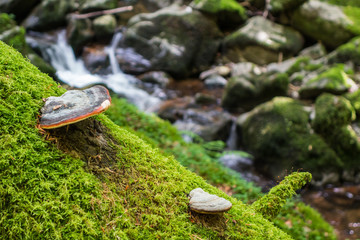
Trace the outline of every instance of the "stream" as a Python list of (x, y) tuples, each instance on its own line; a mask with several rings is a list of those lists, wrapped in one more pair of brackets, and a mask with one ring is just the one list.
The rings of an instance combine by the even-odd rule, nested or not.
[[(118, 44), (122, 37), (122, 32), (116, 33), (109, 45), (103, 47), (103, 51), (107, 54), (110, 64), (108, 73), (100, 74), (94, 74), (87, 70), (82, 59), (76, 59), (73, 51), (66, 41), (66, 34), (65, 30), (61, 30), (54, 33), (48, 34), (30, 32), (26, 39), (29, 45), (36, 51), (41, 53), (42, 57), (52, 65), (56, 70), (56, 75), (61, 82), (72, 88), (85, 88), (97, 84), (104, 85), (119, 96), (125, 98), (142, 110), (146, 112), (155, 112), (159, 107), (163, 101), (173, 98), (175, 96), (169, 96), (169, 92), (177, 92), (177, 95), (185, 96), (193, 98), (198, 91), (202, 92), (206, 91), (203, 83), (198, 79), (191, 79), (191, 81), (183, 81), (176, 83), (174, 89), (162, 89), (156, 84), (147, 84), (146, 88), (141, 81), (133, 76), (122, 72), (116, 58), (116, 52)], [(329, 223), (333, 225), (337, 232), (339, 239), (360, 239), (360, 186), (345, 185), (343, 186), (330, 186), (324, 189), (310, 190), (303, 191), (302, 196), (303, 201), (319, 211)], [(237, 159), (230, 156), (226, 156), (228, 157), (221, 160), (225, 165), (241, 173), (245, 179), (256, 183), (265, 188), (273, 183), (267, 180), (259, 174), (255, 170), (251, 160), (245, 158), (241, 159)], [(235, 121), (233, 120), (226, 142), (229, 149), (235, 149), (237, 138)], [(215, 90), (212, 95), (217, 97), (219, 102), (222, 91)], [(131, 53), (131, 50), (121, 49), (125, 53)], [(144, 90), (152, 89), (148, 92)]]

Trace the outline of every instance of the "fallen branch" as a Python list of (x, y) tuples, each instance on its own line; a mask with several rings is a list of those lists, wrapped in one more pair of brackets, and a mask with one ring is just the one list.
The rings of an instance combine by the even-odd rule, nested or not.
[(76, 19), (82, 19), (94, 17), (102, 15), (109, 14), (121, 13), (131, 11), (133, 10), (133, 6), (127, 6), (125, 7), (121, 7), (113, 9), (107, 10), (97, 11), (84, 14), (75, 14), (72, 16)]

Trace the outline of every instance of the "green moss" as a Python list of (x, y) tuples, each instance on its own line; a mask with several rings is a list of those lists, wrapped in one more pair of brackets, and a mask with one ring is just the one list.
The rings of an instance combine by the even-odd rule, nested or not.
[(324, 71), (317, 76), (311, 79), (304, 84), (299, 91), (300, 96), (303, 98), (315, 98), (321, 94), (325, 92), (337, 94), (345, 93), (349, 88), (351, 88), (354, 83), (349, 77), (346, 72), (345, 68), (343, 64), (339, 64), (334, 66), (329, 69)]
[(303, 169), (312, 173), (315, 179), (320, 179), (324, 168), (333, 170), (343, 165), (341, 161), (336, 154), (325, 142), (319, 135), (313, 134), (309, 124), (309, 113), (305, 111), (301, 103), (292, 99), (283, 97), (276, 97), (273, 100), (260, 105), (250, 112), (245, 122), (241, 124), (243, 136), (246, 141), (244, 144), (246, 150), (252, 152), (256, 159), (261, 159), (261, 167), (274, 177), (283, 175), (286, 170), (290, 171), (293, 169)]
[(229, 186), (234, 194), (233, 196), (245, 202), (251, 201), (258, 197), (260, 193), (260, 188), (254, 186), (254, 185), (243, 180), (240, 174), (223, 166), (218, 160), (225, 143), (219, 141), (206, 143), (200, 138), (196, 137), (198, 143), (185, 143), (182, 139), (181, 134), (169, 122), (162, 120), (153, 114), (149, 115), (141, 112), (134, 106), (126, 102), (126, 100), (113, 97), (112, 106), (106, 113), (114, 123), (126, 128), (145, 140), (153, 146), (161, 148), (165, 154), (173, 156), (184, 166), (206, 179), (212, 184), (220, 186), (224, 185)]
[[(113, 137), (113, 147), (116, 152), (117, 167), (112, 170), (104, 168), (101, 180), (92, 173), (83, 161), (60, 152), (55, 145), (45, 140), (36, 127), (39, 110), (43, 104), (42, 99), (51, 95), (60, 95), (65, 91), (11, 48), (0, 42), (0, 116), (0, 182), (0, 237), (8, 239), (119, 239), (167, 239), (171, 238), (184, 239), (194, 238), (211, 239), (221, 238), (238, 239), (292, 239), (288, 235), (278, 229), (251, 208), (208, 184), (200, 177), (182, 167), (173, 157), (166, 156), (133, 134), (115, 124), (104, 115), (100, 115), (96, 119), (106, 126), (109, 134)], [(232, 201), (233, 207), (228, 213), (221, 216), (209, 217), (189, 214), (187, 193), (195, 187), (199, 187)]]
[(356, 117), (354, 109), (349, 101), (343, 97), (325, 93), (320, 96), (316, 99), (315, 106), (315, 118), (313, 121), (313, 127), (317, 132), (325, 134), (333, 132), (335, 129), (345, 125), (347, 125), (354, 121)]
[[(276, 226), (283, 230), (287, 232), (291, 235), (297, 237), (294, 239), (303, 240), (315, 240), (320, 239), (329, 240), (333, 240), (337, 239), (336, 235), (333, 229), (330, 224), (324, 221), (319, 213), (309, 206), (299, 201), (288, 201), (285, 205), (281, 210), (279, 215), (274, 221)], [(289, 210), (297, 213), (289, 215)]]
[(345, 94), (342, 96), (344, 97), (348, 100), (349, 100), (351, 104), (355, 110), (358, 119), (360, 116), (360, 90), (357, 90), (357, 91)]
[(218, 13), (222, 11), (237, 12), (239, 16), (240, 16), (244, 19), (246, 19), (246, 15), (245, 10), (237, 1), (233, 0), (195, 0), (194, 3), (196, 5), (201, 5), (201, 10), (206, 12), (213, 13)]
[(286, 202), (286, 200), (296, 194), (296, 190), (300, 189), (306, 184), (310, 182), (312, 177), (310, 173), (301, 173), (295, 172), (288, 176), (276, 186), (271, 189), (268, 194), (267, 194), (252, 204), (252, 205), (256, 211), (262, 214), (265, 218), (272, 219), (278, 215), (282, 207)]
[(272, 13), (278, 13), (291, 10), (299, 6), (307, 0), (272, 0), (274, 1), (270, 1), (270, 9)]
[(342, 63), (350, 61), (354, 63), (356, 65), (360, 65), (360, 37), (355, 37), (350, 41), (340, 46), (335, 50), (335, 54), (331, 55), (329, 59), (329, 63)]

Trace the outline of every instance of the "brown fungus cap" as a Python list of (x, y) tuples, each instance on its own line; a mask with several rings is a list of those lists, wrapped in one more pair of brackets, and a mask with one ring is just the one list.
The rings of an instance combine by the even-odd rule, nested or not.
[(59, 97), (51, 97), (47, 98), (44, 107), (41, 109), (42, 115), (40, 119), (40, 127), (45, 129), (49, 129), (56, 128), (66, 125), (81, 121), (91, 116), (96, 115), (100, 113), (105, 111), (109, 107), (111, 102), (111, 98), (108, 90), (102, 86), (98, 85), (85, 90), (70, 90), (65, 93)]

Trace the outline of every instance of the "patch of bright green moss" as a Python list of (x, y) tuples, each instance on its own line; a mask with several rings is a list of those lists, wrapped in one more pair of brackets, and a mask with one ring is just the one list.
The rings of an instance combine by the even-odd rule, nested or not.
[[(319, 213), (309, 206), (299, 201), (288, 201), (285, 205), (281, 210), (278, 216), (274, 221), (275, 225), (287, 232), (291, 235), (296, 237), (296, 239), (301, 240), (316, 240), (320, 239), (329, 240), (333, 240), (337, 239), (336, 235), (333, 229), (330, 224), (324, 221)], [(288, 210), (289, 208), (297, 213), (290, 216)]]
[(320, 133), (331, 133), (334, 129), (339, 128), (342, 126), (349, 124), (356, 119), (355, 111), (351, 104), (348, 100), (341, 96), (336, 96), (331, 94), (325, 93), (320, 96), (316, 99), (315, 106), (315, 118), (313, 122), (313, 126), (316, 131)]
[[(72, 158), (56, 149), (56, 145), (51, 144), (41, 135), (36, 127), (39, 110), (43, 104), (42, 99), (51, 95), (60, 95), (65, 91), (10, 47), (0, 41), (0, 114), (0, 183), (0, 237), (8, 239), (118, 239), (167, 239), (171, 238), (186, 239), (194, 238), (211, 239), (221, 238), (238, 239), (291, 239), (291, 237), (278, 229), (248, 206), (206, 183), (203, 179), (181, 166), (174, 158), (166, 156), (133, 134), (115, 124), (102, 114), (96, 118), (104, 124), (117, 143), (113, 143), (117, 153), (118, 168), (120, 173), (101, 180), (86, 170), (85, 164), (81, 159)], [(189, 214), (187, 193), (195, 187), (200, 187), (209, 192), (230, 200), (234, 206), (229, 212), (219, 217), (207, 217)]]
[(312, 177), (310, 173), (299, 173), (295, 172), (288, 176), (276, 186), (271, 189), (268, 194), (264, 196), (252, 204), (256, 211), (260, 213), (265, 217), (269, 219), (272, 219), (278, 215), (283, 205), (286, 203), (287, 199), (291, 197), (296, 194), (296, 190), (300, 189), (308, 183), (310, 182)]
[(201, 6), (201, 10), (206, 12), (213, 13), (218, 13), (222, 11), (225, 11), (236, 12), (244, 19), (246, 19), (246, 15), (245, 10), (237, 1), (233, 0), (195, 0), (193, 4)]

